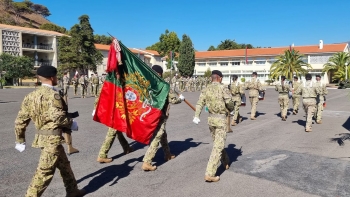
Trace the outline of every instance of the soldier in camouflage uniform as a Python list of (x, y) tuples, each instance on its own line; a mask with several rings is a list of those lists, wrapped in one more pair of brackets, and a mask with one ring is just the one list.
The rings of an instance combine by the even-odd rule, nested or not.
[(173, 78), (171, 79), (171, 83), (170, 86), (171, 84), (171, 89), (175, 91), (176, 91), (177, 76), (177, 75), (176, 73)]
[(67, 108), (62, 97), (58, 94), (57, 90), (52, 86), (57, 86), (57, 69), (52, 66), (43, 66), (37, 69), (37, 74), (43, 85), (27, 95), (24, 99), (15, 122), (16, 146), (15, 148), (21, 152), (25, 150), (25, 132), (27, 127), (31, 120), (34, 122), (37, 131), (36, 132), (32, 146), (41, 149), (41, 153), (37, 170), (27, 191), (26, 197), (34, 197), (41, 196), (53, 178), (56, 168), (59, 170), (68, 196), (73, 197), (83, 196), (86, 192), (78, 189), (76, 180), (72, 171), (70, 164), (63, 147), (61, 144), (64, 142), (62, 135), (63, 130), (67, 129), (78, 130), (78, 125), (72, 118), (68, 117), (66, 110)]
[(190, 77), (187, 78), (186, 88), (188, 92), (192, 92), (191, 85), (192, 87), (192, 78)]
[(228, 114), (234, 109), (234, 103), (232, 99), (231, 95), (227, 87), (221, 84), (223, 76), (221, 72), (217, 70), (212, 70), (212, 83), (205, 89), (201, 93), (198, 102), (197, 101), (195, 116), (193, 122), (197, 125), (200, 121), (199, 117), (204, 106), (208, 107), (209, 114), (208, 121), (209, 129), (214, 143), (213, 147), (206, 170), (205, 177), (205, 181), (212, 182), (216, 182), (220, 180), (220, 176), (215, 176), (220, 160), (225, 168), (225, 169), (229, 169), (229, 158), (224, 148), (227, 134), (226, 132), (227, 128), (227, 118)]
[(86, 94), (87, 94), (86, 91), (86, 81), (84, 75), (81, 75), (80, 79), (79, 77), (79, 82), (81, 89), (81, 97), (84, 98), (85, 98)]
[(92, 91), (94, 96), (97, 97), (99, 88), (99, 85), (100, 81), (98, 75), (97, 77), (97, 73), (95, 73), (94, 77), (93, 75), (91, 82), (92, 80), (93, 91)]
[(298, 77), (296, 76), (294, 76), (294, 80), (292, 84), (293, 88), (292, 89), (293, 93), (292, 97), (293, 103), (293, 114), (296, 115), (298, 113), (300, 101), (300, 94), (295, 94), (295, 90), (297, 90), (301, 84), (302, 83), (298, 82)]
[(316, 85), (316, 84), (311, 81), (312, 77), (311, 78), (311, 74), (308, 74), (304, 77), (306, 78), (306, 82), (305, 82), (299, 86), (300, 87), (296, 90), (295, 94), (301, 94), (303, 98), (303, 107), (306, 113), (306, 126), (305, 131), (307, 132), (311, 132), (312, 130), (312, 118), (314, 115), (316, 108), (316, 99), (317, 95), (321, 93), (321, 90)]
[[(108, 153), (114, 141), (116, 136), (117, 136), (118, 140), (122, 147), (124, 152), (124, 154), (128, 154), (132, 152), (133, 150), (128, 143), (124, 136), (122, 132), (119, 131), (112, 128), (108, 128), (107, 134), (105, 139), (100, 149), (97, 161), (101, 163), (109, 163), (113, 161), (113, 159), (112, 158), (108, 158)], [(96, 108), (99, 98), (102, 88), (100, 88), (94, 103), (94, 108)], [(94, 116), (95, 112), (95, 110), (93, 110), (92, 116)]]
[(237, 125), (237, 121), (240, 122), (242, 121), (242, 118), (239, 113), (239, 109), (241, 105), (241, 96), (245, 94), (243, 85), (238, 82), (238, 77), (237, 75), (233, 75), (232, 77), (233, 83), (230, 84), (230, 90), (232, 95), (232, 99), (234, 102), (234, 106), (233, 117), (231, 123), (232, 126), (236, 126)]
[(68, 95), (69, 83), (70, 81), (68, 75), (67, 77), (67, 72), (65, 72), (63, 78), (63, 95), (64, 95), (63, 97), (66, 103), (68, 103)]
[(263, 91), (262, 86), (260, 82), (257, 78), (257, 73), (255, 72), (253, 72), (251, 81), (247, 82), (246, 85), (246, 89), (249, 90), (249, 97), (251, 105), (251, 120), (256, 120), (256, 110), (259, 99), (259, 92), (262, 91)]
[(320, 91), (320, 94), (318, 95), (319, 99), (319, 102), (317, 104), (315, 117), (317, 125), (322, 123), (322, 119), (323, 105), (325, 101), (325, 95), (329, 94), (325, 84), (321, 82), (321, 77), (320, 75), (316, 75), (316, 86), (319, 87)]
[[(162, 115), (159, 121), (158, 126), (155, 132), (154, 133), (153, 138), (145, 155), (143, 159), (143, 163), (142, 168), (145, 171), (152, 171), (156, 170), (157, 167), (152, 165), (151, 163), (155, 155), (158, 148), (159, 144), (160, 143), (163, 149), (166, 162), (167, 161), (175, 158), (175, 155), (171, 154), (170, 149), (168, 143), (166, 129), (166, 122), (169, 116), (170, 104), (177, 104), (182, 102), (185, 98), (181, 94), (178, 99), (175, 94), (171, 93), (170, 92), (167, 98), (167, 101), (162, 110)], [(155, 65), (151, 68), (161, 76), (163, 74), (163, 70), (161, 66), (157, 65)]]
[(88, 77), (88, 85), (90, 85), (90, 94), (91, 96), (95, 96), (93, 92), (94, 92), (94, 88), (93, 81), (94, 74), (92, 74), (91, 74), (89, 79)]
[(72, 82), (74, 90), (74, 95), (77, 95), (78, 88), (79, 82), (79, 78), (78, 80), (77, 76), (74, 76), (72, 80)]
[(278, 98), (278, 102), (280, 106), (281, 114), (282, 121), (286, 121), (287, 117), (287, 112), (289, 105), (289, 93), (290, 89), (289, 84), (285, 81), (286, 77), (285, 76), (281, 76), (281, 82), (277, 84), (276, 83), (275, 89), (279, 94)]

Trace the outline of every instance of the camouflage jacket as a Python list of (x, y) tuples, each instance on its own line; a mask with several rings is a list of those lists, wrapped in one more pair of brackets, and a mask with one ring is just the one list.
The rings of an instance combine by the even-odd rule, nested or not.
[[(293, 91), (296, 91), (300, 86), (302, 83), (302, 82), (297, 81), (293, 81), (292, 84), (293, 87), (292, 88)], [(295, 92), (293, 94), (293, 96), (298, 96), (300, 95), (295, 94)]]
[[(199, 118), (199, 117), (204, 106), (207, 106), (210, 115), (208, 118), (208, 124), (211, 126), (223, 126), (227, 124), (226, 119), (227, 114), (234, 109), (234, 102), (230, 93), (227, 87), (224, 85), (217, 82), (213, 82), (204, 89), (201, 93), (198, 101), (196, 105), (196, 108), (195, 117)], [(216, 115), (222, 115), (220, 116), (214, 116)]]
[(315, 82), (313, 82), (309, 80), (307, 80), (307, 81), (300, 85), (296, 91), (295, 94), (301, 94), (303, 98), (315, 98), (321, 93), (321, 89), (320, 88), (316, 86)]
[(259, 95), (259, 91), (263, 91), (262, 86), (260, 82), (257, 78), (252, 78), (252, 80), (246, 83), (246, 89), (249, 90), (249, 97), (258, 97)]
[(81, 77), (80, 79), (79, 77), (79, 84), (84, 85), (86, 84), (86, 82), (85, 78)]
[(64, 76), (63, 79), (63, 84), (65, 85), (69, 85), (69, 81), (70, 81), (68, 76)]
[[(25, 97), (23, 101), (19, 112), (15, 121), (15, 128), (16, 142), (20, 143), (25, 142), (25, 134), (26, 128), (31, 120), (35, 123), (36, 130), (49, 131), (59, 129), (65, 130), (66, 129), (70, 129), (72, 124), (72, 119), (67, 116), (67, 112), (68, 108), (64, 102), (61, 96), (51, 87), (43, 85), (34, 91), (30, 93)], [(43, 135), (35, 134), (35, 137), (32, 146), (36, 148), (41, 148), (46, 147), (49, 152), (56, 153), (57, 151), (57, 146), (64, 142), (63, 136), (53, 135)]]
[(239, 96), (245, 94), (243, 85), (241, 84), (237, 81), (230, 84), (230, 89), (232, 96)]
[(320, 90), (320, 94), (318, 95), (323, 96), (328, 94), (328, 91), (325, 84), (320, 81), (316, 81), (315, 84), (315, 86), (319, 88)]
[(288, 94), (290, 90), (290, 87), (288, 83), (286, 82), (282, 82), (284, 83), (283, 86), (281, 82), (279, 82), (279, 83), (275, 85), (275, 90), (281, 94)]

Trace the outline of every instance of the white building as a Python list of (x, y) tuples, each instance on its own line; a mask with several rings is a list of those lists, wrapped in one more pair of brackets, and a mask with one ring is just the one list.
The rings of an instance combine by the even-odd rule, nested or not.
[[(276, 56), (283, 54), (284, 51), (290, 49), (290, 47), (279, 47), (277, 48), (261, 48), (232, 50), (208, 51), (196, 52), (195, 59), (195, 75), (203, 75), (207, 69), (214, 70), (219, 70), (224, 74), (223, 83), (229, 83), (229, 76), (234, 74), (239, 76), (239, 78), (244, 78), (250, 81), (252, 72), (258, 72), (258, 78), (263, 82), (269, 78), (271, 64), (276, 61)], [(319, 45), (303, 46), (293, 46), (293, 48), (305, 56), (304, 61), (310, 64), (313, 69), (308, 72), (314, 76), (318, 74), (322, 76), (323, 65), (328, 62), (328, 59), (337, 52), (349, 52), (349, 46), (347, 43), (335, 44), (324, 44), (321, 40)], [(331, 80), (331, 76), (323, 73), (323, 79), (327, 84)]]
[(35, 68), (42, 66), (51, 65), (57, 67), (58, 63), (57, 45), (58, 41), (57, 37), (65, 35), (57, 32), (38, 29), (7, 25), (3, 24), (0, 24), (0, 53), (5, 52), (15, 56), (20, 56), (24, 55), (33, 58)]

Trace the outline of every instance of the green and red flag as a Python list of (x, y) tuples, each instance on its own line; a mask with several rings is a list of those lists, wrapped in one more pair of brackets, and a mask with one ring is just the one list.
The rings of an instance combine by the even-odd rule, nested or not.
[(128, 137), (145, 144), (149, 144), (151, 138), (158, 125), (162, 113), (162, 109), (166, 102), (170, 87), (163, 79), (159, 76), (145, 63), (120, 42), (114, 39), (110, 47), (107, 66), (107, 75), (100, 94), (93, 119), (107, 126), (126, 133)]

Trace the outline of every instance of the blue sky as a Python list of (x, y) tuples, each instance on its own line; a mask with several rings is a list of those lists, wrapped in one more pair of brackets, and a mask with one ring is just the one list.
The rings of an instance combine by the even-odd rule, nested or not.
[(183, 34), (189, 35), (193, 42), (195, 49), (200, 51), (208, 49), (210, 45), (217, 46), (222, 40), (231, 39), (239, 43), (249, 43), (255, 46), (269, 47), (287, 46), (293, 43), (297, 45), (312, 45), (317, 44), (321, 38), (325, 44), (350, 41), (350, 1), (346, 0), (219, 0), (174, 0), (170, 1), (152, 0), (145, 1), (139, 0), (52, 0), (31, 0), (35, 3), (46, 5), (52, 14), (48, 19), (54, 23), (68, 29), (78, 22), (78, 17), (84, 14), (89, 15), (92, 26), (96, 34), (104, 34), (111, 33), (129, 47), (144, 48), (158, 42), (160, 34), (166, 30), (175, 31), (181, 40)]

